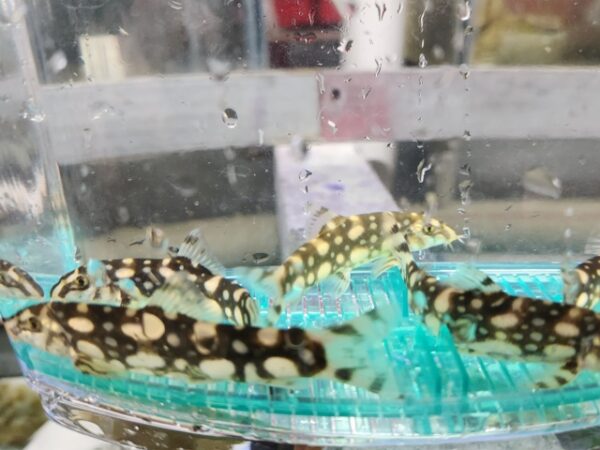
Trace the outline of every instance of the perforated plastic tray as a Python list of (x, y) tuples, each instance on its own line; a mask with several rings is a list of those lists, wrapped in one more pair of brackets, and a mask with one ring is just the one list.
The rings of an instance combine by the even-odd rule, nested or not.
[[(89, 409), (101, 414), (125, 417), (162, 428), (195, 433), (221, 434), (276, 441), (334, 445), (363, 445), (368, 446), (431, 441), (437, 442), (486, 440), (518, 435), (564, 431), (600, 423), (600, 374), (583, 373), (571, 384), (561, 390), (531, 391), (531, 380), (533, 372), (545, 369), (543, 364), (510, 363), (459, 354), (447, 332), (442, 331), (440, 337), (432, 337), (408, 311), (405, 287), (399, 272), (394, 269), (375, 281), (366, 270), (353, 273), (351, 289), (338, 300), (317, 288), (309, 292), (301, 305), (287, 312), (282, 325), (289, 326), (321, 327), (349, 319), (377, 304), (396, 302), (402, 306), (397, 328), (374, 352), (374, 358), (386, 358), (396, 369), (397, 379), (406, 395), (404, 400), (389, 400), (363, 390), (335, 382), (309, 380), (305, 389), (295, 390), (227, 382), (191, 385), (179, 380), (132, 374), (120, 379), (93, 377), (75, 370), (70, 362), (25, 345), (15, 346), (27, 376), (42, 394), (47, 410), (56, 420), (90, 433), (89, 426), (83, 426), (76, 417), (68, 417), (71, 404), (77, 411)], [(496, 265), (480, 266), (509, 292), (560, 301), (562, 286), (557, 266), (535, 264), (526, 266)], [(430, 270), (442, 278), (455, 266), (447, 263), (430, 266)], [(10, 313), (18, 302), (2, 302), (2, 314)]]

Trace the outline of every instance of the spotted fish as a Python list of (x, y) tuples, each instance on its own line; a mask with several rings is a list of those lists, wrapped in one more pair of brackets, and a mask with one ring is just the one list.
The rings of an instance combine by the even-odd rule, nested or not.
[[(321, 330), (286, 329), (243, 327), (196, 320), (183, 314), (167, 313), (160, 307), (153, 306), (137, 309), (88, 303), (54, 301), (25, 308), (4, 322), (11, 340), (29, 344), (57, 355), (70, 358), (76, 368), (86, 373), (104, 376), (121, 376), (128, 373), (136, 372), (159, 376), (182, 377), (194, 383), (230, 380), (234, 381), (296, 387), (302, 378), (317, 378), (343, 382), (389, 397), (399, 397), (400, 393), (392, 368), (383, 357), (379, 363), (373, 361), (373, 354), (383, 351), (382, 340), (394, 326), (392, 305), (371, 311), (348, 322)], [(168, 296), (170, 287), (158, 290)], [(179, 292), (175, 285), (171, 291), (177, 297)]]
[(549, 363), (552, 369), (536, 382), (536, 387), (542, 388), (562, 386), (575, 378), (581, 369), (600, 370), (600, 316), (590, 310), (576, 306), (507, 294), (491, 279), (483, 273), (469, 267), (446, 282), (441, 282), (417, 266), (405, 241), (397, 247), (397, 254), (402, 263), (402, 272), (408, 288), (410, 303), (413, 311), (421, 315), (427, 328), (437, 335), (442, 324), (447, 326), (454, 338), (457, 348), (464, 353), (482, 355), (514, 361)]
[(324, 282), (324, 286), (335, 298), (346, 291), (350, 283), (350, 274), (353, 268), (369, 263), (374, 263), (373, 276), (377, 277), (398, 264), (392, 252), (393, 248), (404, 239), (402, 235), (407, 235), (410, 248), (414, 251), (422, 250), (439, 245), (448, 245), (460, 238), (451, 227), (434, 218), (428, 219), (421, 213), (381, 212), (348, 216), (335, 216), (321, 227), (316, 237), (302, 245), (295, 251), (278, 267), (265, 271), (259, 268), (237, 272), (242, 280), (272, 298), (274, 303), (268, 317), (274, 324), (284, 307), (299, 301), (306, 290), (317, 283)]
[(562, 272), (564, 288), (564, 296), (565, 302), (577, 305), (578, 306), (595, 310), (600, 300), (600, 256), (595, 256), (579, 264), (572, 272), (564, 271)]
[(14, 298), (40, 298), (44, 295), (43, 290), (39, 284), (24, 270), (5, 260), (0, 260), (0, 297), (9, 299)]
[[(257, 324), (260, 316), (258, 306), (247, 290), (237, 283), (222, 276), (213, 274), (209, 269), (182, 256), (159, 259), (130, 258), (105, 260), (90, 260), (86, 266), (82, 266), (62, 276), (52, 288), (50, 294), (53, 299), (100, 303), (116, 306), (129, 306), (133, 308), (141, 308), (148, 305), (160, 306), (167, 312), (179, 312), (200, 320), (215, 322), (228, 321), (237, 325)], [(152, 295), (160, 288), (176, 279), (180, 296), (172, 296), (166, 300)]]

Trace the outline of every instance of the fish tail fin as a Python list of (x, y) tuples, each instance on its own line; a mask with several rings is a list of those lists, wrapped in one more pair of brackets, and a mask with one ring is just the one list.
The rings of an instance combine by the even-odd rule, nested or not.
[(386, 356), (386, 351), (383, 345), (383, 341), (396, 326), (399, 315), (395, 305), (388, 305), (372, 310), (350, 321), (322, 330), (309, 332), (324, 343), (328, 367), (319, 377), (338, 381), (359, 387), (384, 396), (398, 398), (402, 396), (400, 388), (395, 378), (393, 365)]

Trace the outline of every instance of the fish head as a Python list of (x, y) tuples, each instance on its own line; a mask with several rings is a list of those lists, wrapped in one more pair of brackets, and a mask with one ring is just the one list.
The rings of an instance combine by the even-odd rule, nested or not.
[(57, 323), (48, 318), (46, 304), (41, 304), (32, 306), (20, 311), (3, 322), (8, 335), (13, 340), (31, 345), (41, 349), (45, 348), (51, 334), (55, 334)]
[(22, 269), (9, 262), (4, 260), (0, 260), (0, 296), (8, 299), (17, 298), (42, 298), (44, 294), (40, 285), (26, 272)]
[(411, 251), (418, 251), (441, 245), (449, 246), (455, 241), (459, 239), (459, 236), (454, 229), (442, 221), (434, 218), (428, 217), (423, 213), (410, 213), (410, 223), (406, 231), (406, 237)]
[(86, 266), (81, 266), (74, 270), (63, 275), (56, 284), (52, 287), (50, 295), (52, 299), (85, 302), (95, 301), (120, 304), (126, 296), (117, 283), (110, 279), (107, 269), (107, 265), (105, 261), (95, 260), (91, 259)]

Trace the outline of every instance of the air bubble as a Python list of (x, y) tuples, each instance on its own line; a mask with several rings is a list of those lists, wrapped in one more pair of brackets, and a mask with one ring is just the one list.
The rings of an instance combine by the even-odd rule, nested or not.
[(419, 56), (419, 60), (418, 64), (420, 68), (423, 68), (427, 67), (428, 63), (428, 61), (424, 54), (420, 52)]

